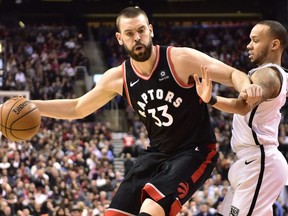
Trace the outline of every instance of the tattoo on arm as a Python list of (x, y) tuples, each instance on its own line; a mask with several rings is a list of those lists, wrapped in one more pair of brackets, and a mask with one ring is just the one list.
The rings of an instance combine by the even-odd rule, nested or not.
[(260, 69), (252, 75), (251, 79), (253, 83), (260, 85), (262, 87), (263, 99), (264, 101), (268, 99), (271, 99), (277, 97), (280, 92), (282, 83), (282, 78), (281, 74), (276, 68), (270, 67), (268, 68), (264, 68)]

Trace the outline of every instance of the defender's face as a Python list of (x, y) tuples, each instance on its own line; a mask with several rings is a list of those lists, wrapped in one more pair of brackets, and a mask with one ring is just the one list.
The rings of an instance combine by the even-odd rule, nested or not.
[(250, 42), (247, 46), (250, 61), (255, 64), (260, 65), (266, 62), (267, 58), (269, 58), (269, 54), (271, 49), (272, 39), (269, 33), (269, 27), (265, 25), (256, 24), (251, 31), (250, 36), (251, 41)]
[(123, 17), (120, 19), (119, 26), (120, 32), (116, 32), (116, 37), (120, 45), (123, 45), (127, 53), (134, 59), (141, 62), (148, 60), (150, 58), (152, 51), (152, 44), (153, 30), (152, 25), (149, 24), (147, 19), (144, 15), (140, 15), (134, 18), (129, 18)]

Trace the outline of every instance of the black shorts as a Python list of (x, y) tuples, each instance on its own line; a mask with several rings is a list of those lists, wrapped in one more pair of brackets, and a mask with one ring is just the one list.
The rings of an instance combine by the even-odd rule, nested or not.
[(108, 210), (107, 215), (117, 215), (112, 213), (114, 212), (118, 215), (138, 215), (142, 203), (146, 197), (150, 197), (157, 202), (166, 197), (170, 197), (171, 202), (170, 209), (165, 209), (165, 212), (170, 212), (170, 215), (175, 215), (180, 211), (182, 206), (204, 183), (210, 176), (217, 162), (218, 155), (214, 144), (206, 148), (200, 150), (195, 148), (171, 155), (159, 152), (146, 152), (140, 157), (136, 161), (134, 165), (125, 177), (114, 196)]

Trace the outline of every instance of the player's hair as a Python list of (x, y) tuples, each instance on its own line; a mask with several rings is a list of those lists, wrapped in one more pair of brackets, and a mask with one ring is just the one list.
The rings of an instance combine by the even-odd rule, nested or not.
[(124, 8), (118, 15), (116, 19), (116, 26), (119, 32), (120, 32), (119, 26), (120, 20), (122, 17), (129, 18), (134, 18), (142, 14), (143, 15), (146, 17), (147, 21), (147, 23), (149, 23), (147, 14), (141, 9), (137, 6), (133, 7), (132, 6), (130, 7)]
[(288, 38), (287, 30), (284, 25), (283, 26), (280, 22), (273, 20), (264, 20), (257, 23), (259, 24), (269, 26), (270, 29), (269, 29), (271, 36), (279, 40), (281, 44), (281, 46), (283, 50), (287, 47), (288, 40), (287, 36)]

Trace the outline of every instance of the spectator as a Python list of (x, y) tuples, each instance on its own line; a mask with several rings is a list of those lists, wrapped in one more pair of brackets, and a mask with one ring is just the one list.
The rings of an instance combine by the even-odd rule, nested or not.
[(82, 214), (82, 209), (77, 206), (79, 205), (73, 205), (71, 211), (71, 216), (81, 216)]
[(53, 215), (58, 216), (68, 216), (68, 214), (66, 214), (65, 208), (60, 206), (60, 207), (57, 208), (55, 214)]
[(24, 85), (26, 81), (26, 77), (23, 71), (22, 70), (17, 68), (16, 71), (17, 71), (15, 75), (15, 80), (17, 87), (18, 85), (19, 90), (23, 89), (24, 87)]
[(6, 170), (10, 168), (11, 166), (10, 162), (8, 161), (8, 157), (7, 156), (3, 156), (2, 161), (0, 163), (0, 170), (4, 170), (5, 169)]
[(134, 155), (135, 140), (134, 136), (130, 133), (127, 133), (127, 134), (123, 136), (123, 148), (121, 153), (123, 158), (124, 156), (125, 158), (125, 154), (129, 153), (130, 155)]
[(199, 209), (199, 213), (196, 214), (196, 216), (212, 216), (214, 215), (210, 212), (209, 207), (210, 206), (206, 203), (201, 203)]

